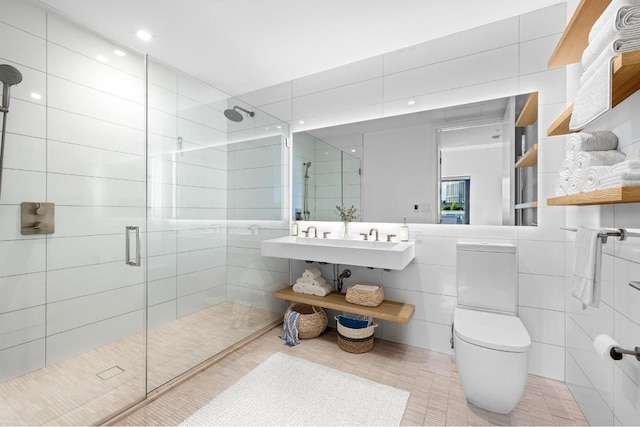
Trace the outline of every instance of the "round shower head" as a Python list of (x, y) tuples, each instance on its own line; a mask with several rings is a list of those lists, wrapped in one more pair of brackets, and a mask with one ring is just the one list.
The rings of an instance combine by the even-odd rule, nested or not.
[(234, 109), (227, 109), (223, 112), (227, 119), (228, 119), (235, 122), (241, 122), (243, 119), (243, 115)]
[(19, 70), (12, 66), (7, 64), (0, 64), (0, 81), (6, 85), (12, 85), (19, 84), (22, 80), (22, 75)]
[(256, 114), (252, 111), (249, 111), (243, 108), (238, 106), (235, 106), (231, 109), (227, 109), (224, 111), (224, 115), (230, 120), (236, 122), (240, 122), (243, 120), (243, 116), (237, 111), (239, 110), (243, 112), (249, 117), (252, 117)]

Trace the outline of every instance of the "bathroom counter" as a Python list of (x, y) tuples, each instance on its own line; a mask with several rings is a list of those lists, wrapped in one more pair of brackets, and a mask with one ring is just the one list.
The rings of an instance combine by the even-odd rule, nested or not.
[(415, 306), (411, 304), (397, 302), (385, 300), (377, 307), (369, 307), (353, 304), (346, 301), (344, 293), (338, 293), (334, 292), (323, 297), (313, 295), (294, 292), (290, 286), (275, 292), (274, 296), (280, 299), (312, 305), (362, 315), (371, 316), (378, 319), (390, 321), (405, 324), (409, 323), (415, 311)]

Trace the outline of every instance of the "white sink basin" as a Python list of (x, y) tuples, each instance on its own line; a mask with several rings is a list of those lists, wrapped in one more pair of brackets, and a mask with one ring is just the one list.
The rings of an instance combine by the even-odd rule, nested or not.
[(415, 256), (415, 242), (392, 242), (313, 238), (286, 236), (262, 241), (261, 252), (263, 256), (322, 262), (398, 270), (402, 270)]

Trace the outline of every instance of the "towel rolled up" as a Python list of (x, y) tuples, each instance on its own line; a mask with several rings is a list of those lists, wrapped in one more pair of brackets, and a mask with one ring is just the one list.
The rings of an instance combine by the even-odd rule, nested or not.
[(301, 277), (296, 280), (296, 283), (302, 285), (309, 285), (311, 282), (311, 280)]
[(570, 134), (567, 140), (566, 149), (566, 153), (567, 159), (573, 160), (578, 153), (582, 151), (600, 151), (615, 150), (618, 145), (618, 139), (616, 135), (609, 131), (595, 131), (590, 133), (585, 132), (581, 132)]
[(309, 281), (309, 286), (312, 287), (318, 287), (323, 285), (327, 283), (325, 279), (321, 276), (320, 276), (315, 279)]
[(560, 178), (566, 180), (571, 176), (573, 175), (574, 169), (575, 168), (574, 161), (570, 159), (566, 158), (567, 159), (564, 159), (560, 166), (560, 169), (559, 174)]
[(333, 291), (332, 287), (327, 283), (325, 282), (323, 285), (319, 286), (313, 288), (313, 294), (319, 296), (325, 296), (329, 294)]
[(565, 196), (568, 194), (567, 189), (567, 179), (559, 178), (555, 188), (555, 195), (558, 196)]
[(585, 175), (583, 179), (582, 191), (585, 192), (594, 191), (599, 189), (602, 178), (610, 173), (610, 166), (590, 166), (586, 171)]
[(568, 196), (569, 195), (577, 194), (581, 193), (582, 189), (582, 180), (577, 178), (574, 175), (567, 180), (566, 188)]
[(626, 158), (624, 154), (616, 150), (609, 150), (607, 151), (590, 151), (577, 153), (574, 162), (574, 171), (573, 176), (581, 180), (584, 178), (587, 169), (592, 166), (610, 166), (622, 162)]
[(295, 283), (291, 289), (295, 292), (309, 294), (313, 291), (312, 290), (308, 284), (304, 283)]
[(307, 269), (303, 272), (302, 277), (306, 279), (310, 279), (311, 280), (321, 276), (321, 272), (318, 268), (312, 267), (314, 268)]

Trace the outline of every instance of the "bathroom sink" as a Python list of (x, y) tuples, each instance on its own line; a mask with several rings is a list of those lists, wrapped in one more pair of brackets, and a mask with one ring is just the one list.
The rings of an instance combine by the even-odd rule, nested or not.
[(265, 256), (341, 264), (398, 270), (402, 270), (415, 257), (415, 244), (411, 242), (393, 242), (335, 239), (330, 239), (286, 236), (262, 241), (261, 254)]

